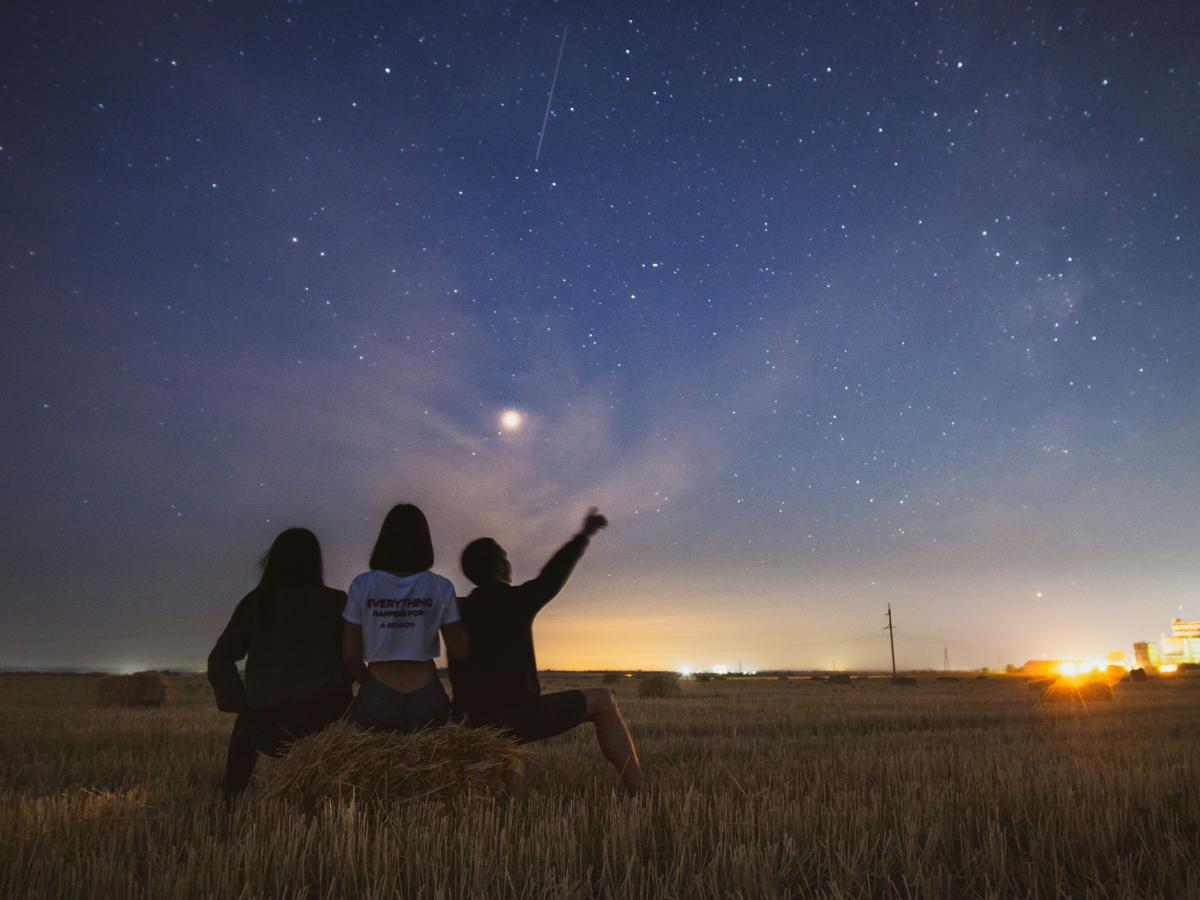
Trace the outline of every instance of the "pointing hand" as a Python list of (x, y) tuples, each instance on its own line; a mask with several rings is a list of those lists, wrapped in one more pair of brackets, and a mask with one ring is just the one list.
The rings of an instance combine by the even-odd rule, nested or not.
[(584, 522), (582, 533), (589, 538), (599, 531), (607, 526), (608, 522), (606, 518), (598, 512), (598, 508), (592, 506), (589, 510)]

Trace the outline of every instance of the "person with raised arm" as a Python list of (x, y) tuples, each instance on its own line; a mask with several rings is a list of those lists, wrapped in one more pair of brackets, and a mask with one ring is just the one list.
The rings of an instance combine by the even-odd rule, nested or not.
[(472, 652), (468, 658), (449, 660), (455, 707), (468, 725), (497, 727), (508, 732), (520, 743), (552, 738), (585, 722), (592, 722), (601, 751), (618, 772), (627, 793), (636, 793), (644, 778), (635, 745), (611, 691), (607, 687), (542, 694), (531, 631), (537, 613), (560, 592), (592, 537), (608, 523), (595, 507), (587, 513), (581, 531), (557, 551), (534, 580), (512, 585), (512, 568), (505, 551), (493, 538), (480, 538), (467, 545), (460, 559), (465, 576), (477, 586), (459, 605)]
[(439, 636), (444, 637), (449, 658), (464, 657), (469, 649), (466, 632), (460, 618), (455, 589), (448, 579), (431, 571), (435, 557), (428, 522), (421, 510), (412, 504), (398, 504), (387, 513), (370, 558), (370, 570), (357, 576), (351, 583), (344, 613), (342, 656), (346, 669), (361, 685), (350, 710), (350, 718), (360, 727), (383, 731), (408, 732), (446, 725), (452, 706), (437, 674), (435, 662), (441, 651)]

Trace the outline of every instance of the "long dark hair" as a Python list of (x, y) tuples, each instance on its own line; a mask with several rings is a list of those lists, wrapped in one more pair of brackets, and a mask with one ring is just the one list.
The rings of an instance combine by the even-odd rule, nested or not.
[(305, 528), (296, 527), (285, 530), (276, 537), (268, 551), (260, 559), (262, 574), (258, 587), (260, 591), (283, 586), (324, 586), (323, 561), (319, 541), (313, 532)]
[(305, 528), (296, 527), (287, 529), (279, 534), (259, 562), (262, 574), (254, 595), (257, 626), (265, 630), (270, 624), (271, 595), (274, 590), (281, 587), (324, 586), (323, 561), (319, 541), (313, 532)]
[(385, 517), (369, 561), (369, 569), (389, 571), (395, 573), (414, 573), (430, 569), (434, 563), (434, 554), (429, 526), (426, 517), (417, 506), (405, 503), (394, 506)]

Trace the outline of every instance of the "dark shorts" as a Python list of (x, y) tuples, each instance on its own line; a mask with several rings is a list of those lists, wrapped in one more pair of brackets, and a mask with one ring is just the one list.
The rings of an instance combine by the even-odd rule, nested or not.
[(441, 727), (447, 723), (450, 711), (450, 701), (440, 681), (436, 676), (424, 686), (412, 692), (399, 692), (368, 675), (366, 682), (361, 686), (350, 709), (350, 717), (359, 727), (392, 732), (412, 732), (427, 728)]
[(344, 715), (351, 701), (350, 691), (290, 707), (261, 710), (247, 710), (237, 716), (230, 738), (223, 787), (227, 794), (233, 795), (242, 792), (248, 785), (259, 753), (274, 757), (279, 756), (290, 742), (321, 730)]
[(586, 697), (581, 690), (570, 690), (542, 695), (520, 705), (498, 709), (477, 709), (469, 711), (466, 717), (467, 725), (475, 727), (497, 727), (509, 732), (520, 744), (547, 739), (571, 730), (585, 721), (586, 711)]

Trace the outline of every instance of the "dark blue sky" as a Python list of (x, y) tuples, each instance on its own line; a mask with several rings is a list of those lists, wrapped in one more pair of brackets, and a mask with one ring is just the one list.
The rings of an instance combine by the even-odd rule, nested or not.
[[(530, 575), (593, 502), (613, 519), (538, 630), (543, 665), (884, 665), (881, 611), (895, 604), (901, 665), (990, 664), (1042, 654), (1089, 656), (1157, 636), (1179, 612), (1200, 613), (1200, 386), (1198, 12), (1188, 4), (905, 4), (126, 4), (92, 16), (53, 2), (11, 16), (0, 56), (4, 419), (0, 664), (199, 665), (236, 600), (255, 582), (254, 561), (282, 526), (308, 524), (324, 541), (329, 582), (343, 587), (364, 565), (378, 520), (397, 499), (421, 503), (433, 524), (439, 570), (465, 588), (456, 560), (464, 541), (487, 532), (510, 548), (520, 577)], [(559, 47), (564, 51), (539, 158), (535, 160)], [(497, 419), (509, 407), (523, 414), (520, 430), (501, 433)]]

